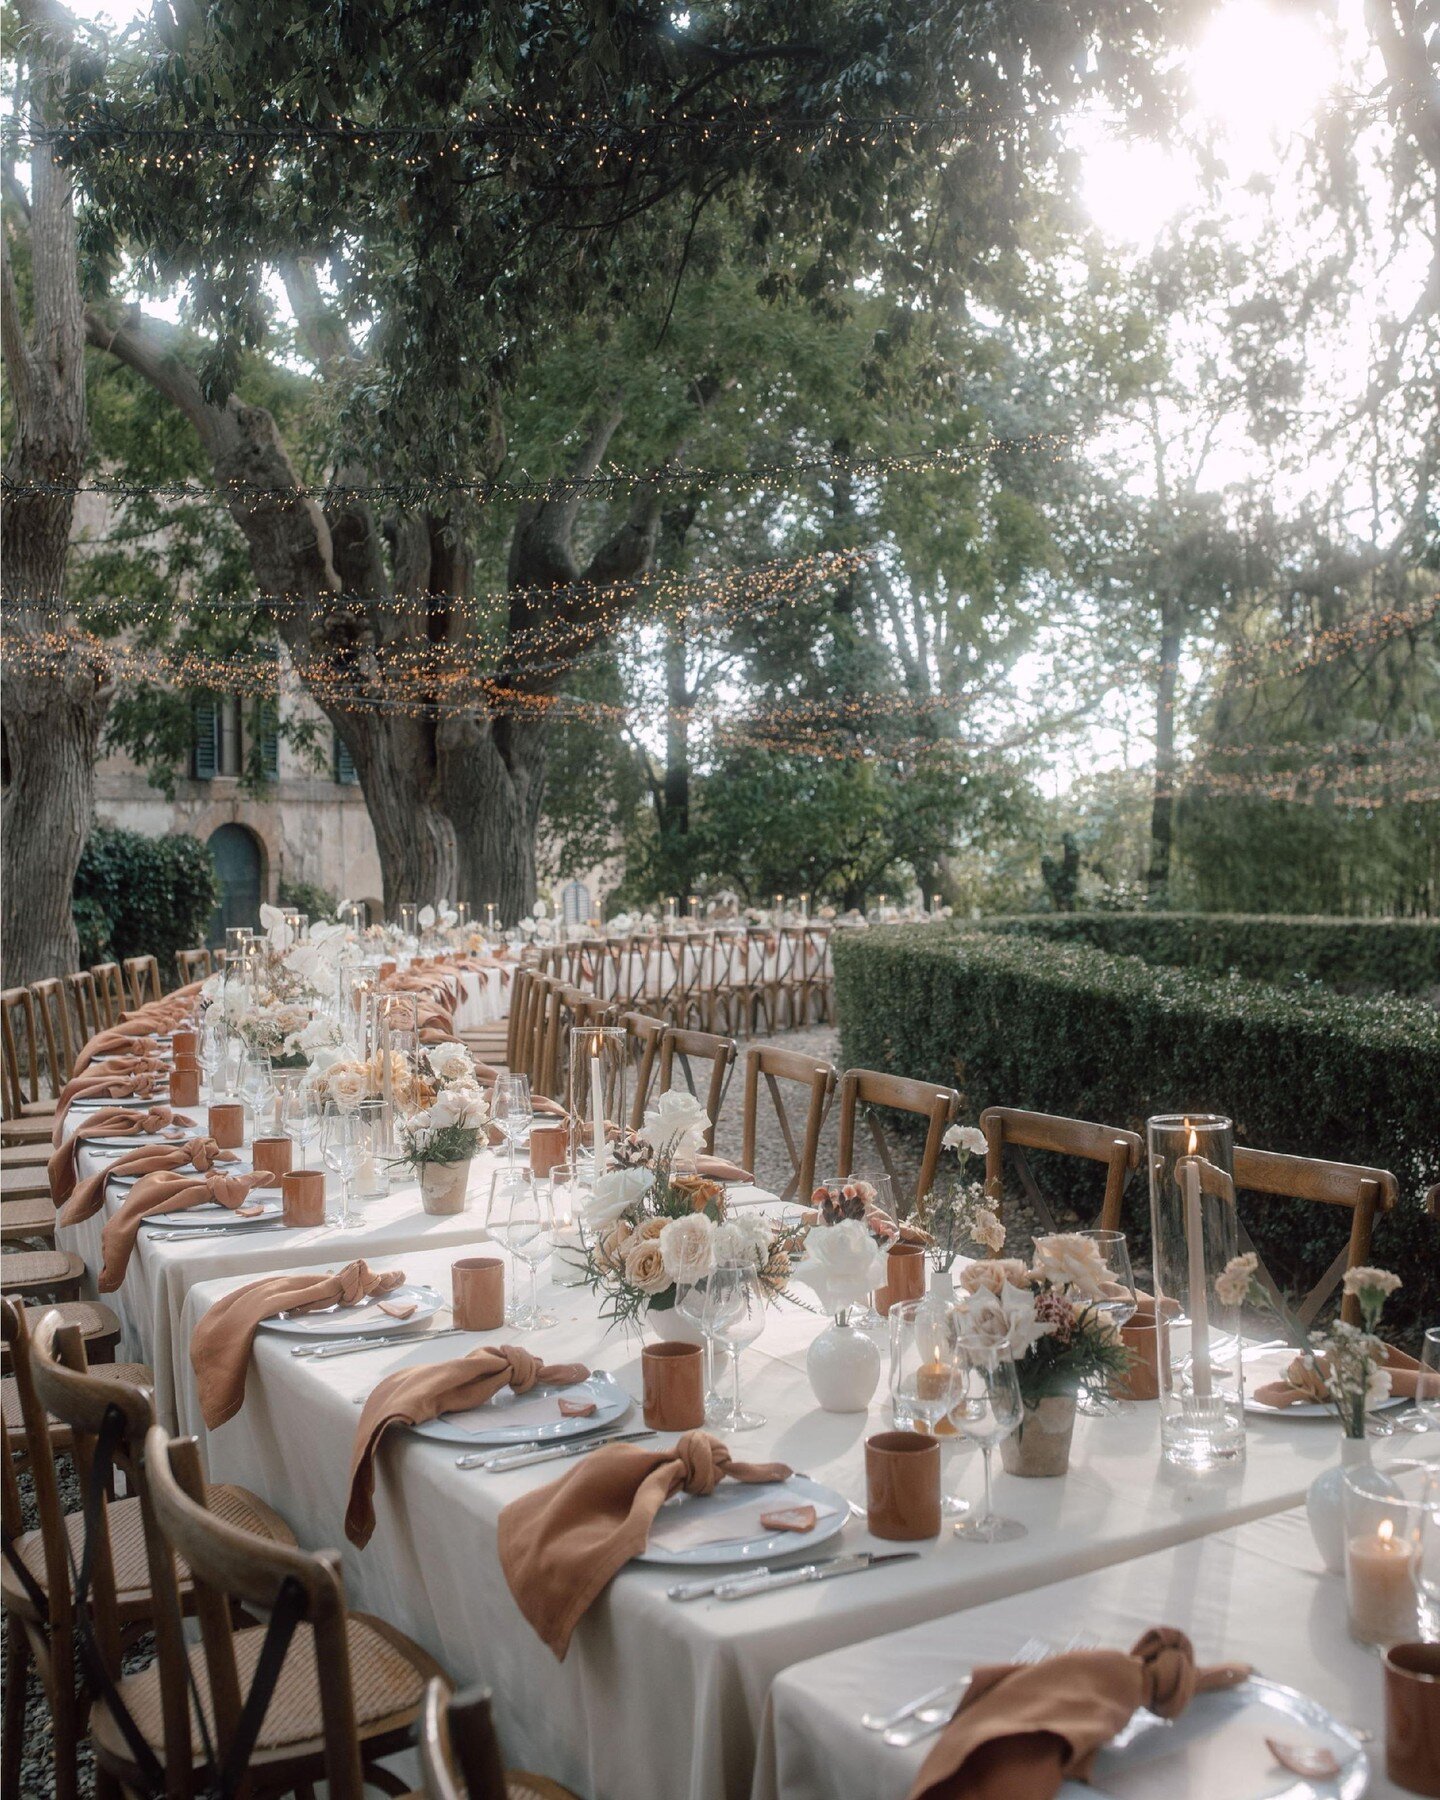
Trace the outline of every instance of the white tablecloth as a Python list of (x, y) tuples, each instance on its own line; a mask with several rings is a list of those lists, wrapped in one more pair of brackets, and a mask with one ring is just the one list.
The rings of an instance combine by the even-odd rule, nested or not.
[[(1075, 1633), (1088, 1632), (1109, 1647), (1127, 1648), (1151, 1625), (1176, 1624), (1192, 1638), (1200, 1661), (1248, 1660), (1258, 1673), (1302, 1691), (1351, 1727), (1372, 1732), (1370, 1800), (1399, 1800), (1401, 1793), (1384, 1775), (1384, 1711), (1380, 1660), (1348, 1637), (1343, 1579), (1323, 1573), (1303, 1511), (1298, 1509), (1131, 1562), (1120, 1570), (1083, 1576), (792, 1666), (774, 1682), (756, 1772), (752, 1800), (904, 1800), (933, 1739), (910, 1749), (893, 1748), (859, 1722), (864, 1712), (886, 1713), (980, 1662), (1007, 1659), (1032, 1636), (1063, 1646)], [(1094, 1787), (1066, 1786), (1064, 1800), (1097, 1793)], [(873, 1578), (859, 1575), (834, 1585), (847, 1588)], [(1272, 1793), (1285, 1783), (1277, 1769)]]
[[(1312, 1476), (1337, 1457), (1337, 1433), (1328, 1421), (1268, 1420), (1252, 1429), (1244, 1467), (1202, 1478), (1160, 1465), (1156, 1408), (1077, 1424), (1073, 1467), (1065, 1479), (1027, 1481), (996, 1474), (999, 1502), (1029, 1525), (1024, 1540), (979, 1549), (944, 1535), (911, 1564), (738, 1603), (670, 1603), (664, 1570), (625, 1569), (579, 1627), (566, 1662), (558, 1665), (525, 1624), (506, 1589), (495, 1554), (496, 1518), (507, 1500), (554, 1477), (553, 1466), (498, 1475), (456, 1470), (453, 1449), (394, 1433), (379, 1458), (376, 1535), (363, 1553), (343, 1543), (341, 1525), (357, 1398), (399, 1363), (455, 1356), (464, 1338), (318, 1363), (292, 1357), (274, 1337), (258, 1345), (245, 1405), (238, 1417), (205, 1439), (212, 1478), (245, 1481), (287, 1517), (306, 1546), (342, 1546), (350, 1601), (381, 1614), (417, 1638), (460, 1682), (482, 1680), (494, 1690), (501, 1736), (510, 1762), (542, 1771), (596, 1800), (718, 1800), (749, 1795), (765, 1699), (776, 1674), (798, 1660), (1126, 1561), (1299, 1503)], [(863, 1502), (863, 1439), (884, 1422), (879, 1396), (869, 1415), (829, 1415), (814, 1407), (803, 1356), (821, 1321), (782, 1304), (744, 1360), (746, 1399), (770, 1421), (732, 1446), (749, 1459), (777, 1458)], [(610, 1372), (638, 1395), (638, 1344), (605, 1330), (587, 1290), (545, 1289), (560, 1324), (524, 1341), (548, 1360), (578, 1358)], [(399, 1259), (408, 1275), (446, 1288), (450, 1252), (429, 1250)], [(183, 1312), (183, 1337), (233, 1282), (193, 1286)], [(843, 1532), (842, 1546), (884, 1548), (855, 1521)], [(181, 1427), (198, 1427), (193, 1389), (180, 1394)], [(955, 1469), (969, 1492), (978, 1493), (979, 1460)]]
[(460, 987), (460, 997), (454, 1016), (456, 1032), (473, 1032), (508, 1015), (513, 972), (513, 965), (497, 965), (489, 969), (457, 971)]

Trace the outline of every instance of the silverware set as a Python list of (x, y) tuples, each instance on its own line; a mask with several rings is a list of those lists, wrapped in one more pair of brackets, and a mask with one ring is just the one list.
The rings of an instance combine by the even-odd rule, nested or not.
[(548, 1445), (520, 1445), (497, 1451), (471, 1452), (456, 1458), (455, 1466), (460, 1469), (478, 1469), (490, 1472), (500, 1472), (547, 1462), (578, 1457), (611, 1443), (632, 1442), (653, 1438), (658, 1434), (651, 1429), (633, 1429), (626, 1431), (609, 1431), (588, 1436), (581, 1441)]
[(229, 1227), (207, 1227), (188, 1229), (166, 1230), (162, 1234), (150, 1233), (151, 1239), (166, 1242), (188, 1242), (206, 1239), (242, 1237), (288, 1229), (280, 1218), (257, 1221), (252, 1225)]
[(452, 1326), (437, 1330), (406, 1334), (376, 1335), (343, 1340), (332, 1340), (315, 1344), (303, 1344), (293, 1347), (290, 1352), (293, 1357), (320, 1361), (376, 1349), (395, 1348), (464, 1334), (463, 1328)]

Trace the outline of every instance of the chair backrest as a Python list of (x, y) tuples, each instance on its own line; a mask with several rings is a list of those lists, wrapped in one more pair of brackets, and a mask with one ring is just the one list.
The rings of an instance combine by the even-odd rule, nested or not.
[(1061, 1230), (1025, 1152), (1036, 1150), (1085, 1159), (1106, 1166), (1106, 1177), (1098, 1227), (1110, 1230), (1121, 1230), (1124, 1193), (1130, 1174), (1140, 1166), (1144, 1145), (1135, 1132), (1087, 1121), (1005, 1107), (989, 1107), (982, 1112), (979, 1123), (986, 1140), (986, 1194), (999, 1204), (1004, 1199), (1004, 1172), (1007, 1153), (1018, 1174), (1027, 1199), (1048, 1232)]
[[(1398, 1200), (1398, 1182), (1390, 1172), (1378, 1169), (1238, 1147), (1234, 1150), (1234, 1175), (1237, 1192), (1287, 1198), (1350, 1209), (1352, 1225), (1347, 1243), (1297, 1308), (1302, 1325), (1310, 1327), (1348, 1269), (1367, 1263), (1375, 1213), (1392, 1211)], [(1358, 1297), (1344, 1296), (1341, 1319), (1359, 1325), (1361, 1318)], [(1262, 1258), (1257, 1274), (1278, 1305), (1282, 1302), (1273, 1279)], [(1239, 1233), (1243, 1250), (1255, 1249), (1242, 1222)]]
[(508, 1789), (488, 1692), (477, 1689), (453, 1696), (440, 1678), (427, 1683), (419, 1728), (419, 1756), (425, 1800), (506, 1800)]
[(40, 1073), (42, 1057), (41, 1041), (34, 998), (27, 988), (15, 988), (0, 992), (0, 1042), (3, 1046), (3, 1116), (7, 1119), (18, 1117), (25, 1103), (38, 1103), (41, 1097)]
[(119, 1023), (121, 1016), (129, 1008), (129, 1001), (126, 995), (123, 976), (118, 963), (106, 962), (93, 966), (91, 973), (94, 978), (105, 1026), (112, 1027)]
[[(271, 1615), (289, 1608), (313, 1630), (315, 1669), (320, 1701), (326, 1778), (332, 1800), (362, 1800), (363, 1782), (354, 1708), (344, 1592), (338, 1555), (328, 1551), (309, 1553), (269, 1540), (213, 1515), (207, 1508), (198, 1448), (193, 1438), (171, 1439), (161, 1426), (153, 1426), (146, 1438), (145, 1475), (149, 1503), (158, 1533), (170, 1552), (188, 1563), (214, 1712), (215, 1753), (223, 1761), (236, 1737), (245, 1700), (235, 1649), (232, 1604), (238, 1602), (252, 1611)], [(178, 1685), (180, 1696), (185, 1694), (183, 1670), (172, 1676), (162, 1667), (162, 1686)], [(282, 1665), (276, 1691), (284, 1687), (287, 1671)], [(178, 1607), (173, 1575), (169, 1584)]]
[(31, 984), (52, 1090), (57, 1095), (71, 1076), (77, 1051), (65, 985), (60, 978), (52, 977)]
[[(815, 1185), (815, 1169), (821, 1132), (839, 1079), (832, 1064), (792, 1051), (758, 1045), (749, 1049), (746, 1056), (741, 1162), (745, 1168), (754, 1172), (760, 1087), (763, 1081), (776, 1113), (793, 1172), (780, 1196), (781, 1201), (795, 1199), (807, 1205)], [(785, 1103), (782, 1082), (806, 1094), (806, 1109), (802, 1133), (798, 1143)]]
[(42, 1544), (45, 1604), (36, 1608), (62, 1655), (73, 1620), (68, 1540), (46, 1410), (37, 1396), (33, 1381), (29, 1315), (16, 1298), (0, 1298), (0, 1339), (4, 1343), (19, 1400), (23, 1431), (18, 1438), (7, 1431), (0, 1476), (0, 1532), (11, 1549), (26, 1529), (19, 1483), (20, 1470), (28, 1470), (32, 1484), (32, 1502)]
[[(838, 1172), (842, 1177), (854, 1173), (856, 1121), (862, 1110), (882, 1167), (891, 1180), (896, 1205), (907, 1211), (928, 1193), (937, 1171), (944, 1132), (959, 1109), (959, 1095), (954, 1089), (877, 1071), (850, 1069), (842, 1075), (839, 1088)], [(928, 1120), (919, 1173), (913, 1187), (908, 1190), (896, 1167), (890, 1145), (877, 1111), (899, 1112)]]
[(66, 979), (77, 1027), (77, 1048), (82, 1048), (86, 1042), (103, 1028), (98, 993), (93, 974), (88, 970), (68, 975)]
[[(709, 1033), (670, 1027), (665, 1030), (661, 1040), (659, 1070), (659, 1091), (662, 1095), (675, 1085), (677, 1063), (685, 1086), (704, 1105), (711, 1122), (702, 1141), (706, 1153), (714, 1153), (716, 1129), (737, 1054), (737, 1046), (733, 1039)], [(700, 1093), (695, 1066), (709, 1063), (705, 1093)]]
[(631, 1130), (638, 1130), (644, 1124), (644, 1114), (658, 1062), (661, 1041), (667, 1028), (664, 1020), (644, 1013), (632, 1011), (621, 1014), (619, 1022), (627, 1031), (634, 1079), (634, 1087), (628, 1123)]
[(520, 1072), (520, 1046), (525, 1040), (524, 1036), (529, 990), (534, 977), (530, 968), (514, 967), (511, 971), (509, 1002), (506, 1033), (506, 1064), (511, 1071)]
[(176, 951), (176, 963), (179, 985), (183, 987), (191, 982), (208, 978), (213, 972), (211, 952), (205, 947)]
[(124, 969), (133, 1007), (138, 1008), (150, 1002), (159, 1002), (163, 996), (162, 983), (157, 958), (152, 954), (125, 958)]

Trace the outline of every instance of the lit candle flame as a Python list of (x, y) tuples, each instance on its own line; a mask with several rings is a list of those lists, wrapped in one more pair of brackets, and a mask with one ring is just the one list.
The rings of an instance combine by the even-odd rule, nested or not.
[(1391, 1520), (1387, 1519), (1380, 1524), (1377, 1534), (1382, 1543), (1388, 1544), (1394, 1536), (1394, 1526)]

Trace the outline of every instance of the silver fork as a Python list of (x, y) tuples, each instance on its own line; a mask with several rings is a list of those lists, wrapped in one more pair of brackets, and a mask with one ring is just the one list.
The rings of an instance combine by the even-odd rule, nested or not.
[[(882, 1729), (884, 1742), (891, 1747), (907, 1747), (942, 1729), (952, 1717), (969, 1684), (970, 1678), (968, 1674), (909, 1704), (895, 1715), (893, 1720), (871, 1729)], [(1043, 1639), (1031, 1636), (1009, 1660), (1019, 1664), (1036, 1664), (1057, 1653), (1056, 1647)]]

